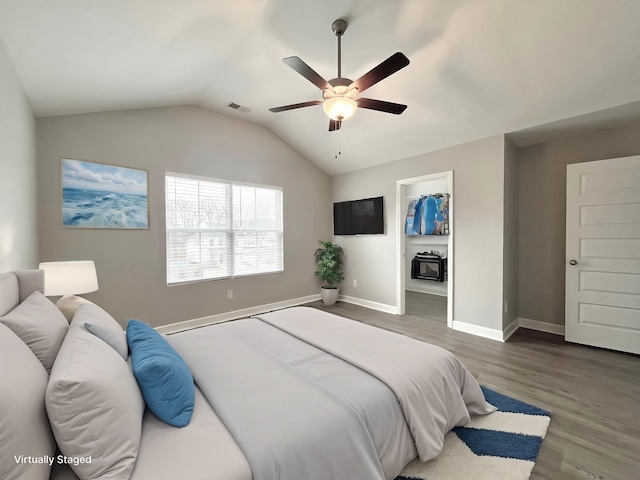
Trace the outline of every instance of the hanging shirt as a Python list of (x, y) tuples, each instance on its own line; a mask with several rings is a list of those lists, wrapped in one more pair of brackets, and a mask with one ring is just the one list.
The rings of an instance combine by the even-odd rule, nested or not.
[(415, 209), (415, 212), (413, 226), (413, 234), (418, 235), (424, 232), (423, 221), (423, 217), (424, 197), (421, 197), (417, 202)]
[(405, 235), (415, 235), (413, 228), (414, 222), (416, 218), (415, 213), (416, 215), (416, 207), (417, 203), (422, 200), (411, 200), (408, 206), (406, 219), (405, 226)]

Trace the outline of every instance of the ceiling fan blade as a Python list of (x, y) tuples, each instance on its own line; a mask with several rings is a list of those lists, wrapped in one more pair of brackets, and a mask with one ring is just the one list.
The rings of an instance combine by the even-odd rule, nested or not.
[(323, 91), (332, 87), (329, 83), (297, 56), (283, 58), (283, 62)]
[(410, 62), (406, 56), (400, 52), (397, 52), (391, 56), (353, 82), (353, 86), (357, 87), (360, 93), (389, 76), (395, 73), (401, 69), (407, 66)]
[(359, 107), (362, 108), (380, 111), (397, 115), (401, 114), (407, 107), (407, 105), (400, 104), (389, 102), (366, 98), (357, 98), (356, 101)]
[(316, 101), (311, 101), (294, 104), (283, 106), (270, 108), (269, 110), (274, 113), (305, 107), (318, 105), (324, 103), (318, 100)]
[(329, 131), (336, 131), (340, 129), (341, 127), (342, 122), (343, 121), (330, 119), (329, 126)]

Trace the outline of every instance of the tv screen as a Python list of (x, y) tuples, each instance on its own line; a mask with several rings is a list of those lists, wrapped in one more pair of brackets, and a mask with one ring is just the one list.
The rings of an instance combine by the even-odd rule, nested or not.
[(334, 203), (334, 235), (376, 234), (384, 234), (383, 197), (370, 198), (344, 202)]
[(339, 203), (334, 203), (334, 235), (351, 235), (355, 234), (352, 225), (351, 202), (341, 202)]

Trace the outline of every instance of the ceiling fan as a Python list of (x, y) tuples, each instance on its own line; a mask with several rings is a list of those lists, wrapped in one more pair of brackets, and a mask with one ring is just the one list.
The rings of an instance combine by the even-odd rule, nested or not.
[(367, 98), (358, 97), (358, 95), (370, 87), (405, 67), (410, 63), (408, 58), (401, 52), (397, 52), (363, 75), (355, 81), (342, 77), (341, 66), (341, 38), (347, 27), (347, 22), (341, 18), (333, 22), (332, 29), (338, 40), (338, 77), (327, 81), (322, 77), (297, 56), (286, 57), (282, 61), (323, 91), (323, 100), (315, 100), (283, 106), (268, 109), (274, 113), (322, 104), (325, 112), (330, 119), (329, 131), (335, 131), (341, 128), (342, 121), (351, 117), (358, 107), (399, 115), (406, 109), (406, 105)]

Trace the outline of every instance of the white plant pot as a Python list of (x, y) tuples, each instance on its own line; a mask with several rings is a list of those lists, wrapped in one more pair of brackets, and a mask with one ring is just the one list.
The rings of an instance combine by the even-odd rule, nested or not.
[(335, 304), (338, 298), (339, 291), (339, 287), (333, 288), (327, 288), (321, 287), (321, 295), (323, 303), (327, 305), (331, 305)]

